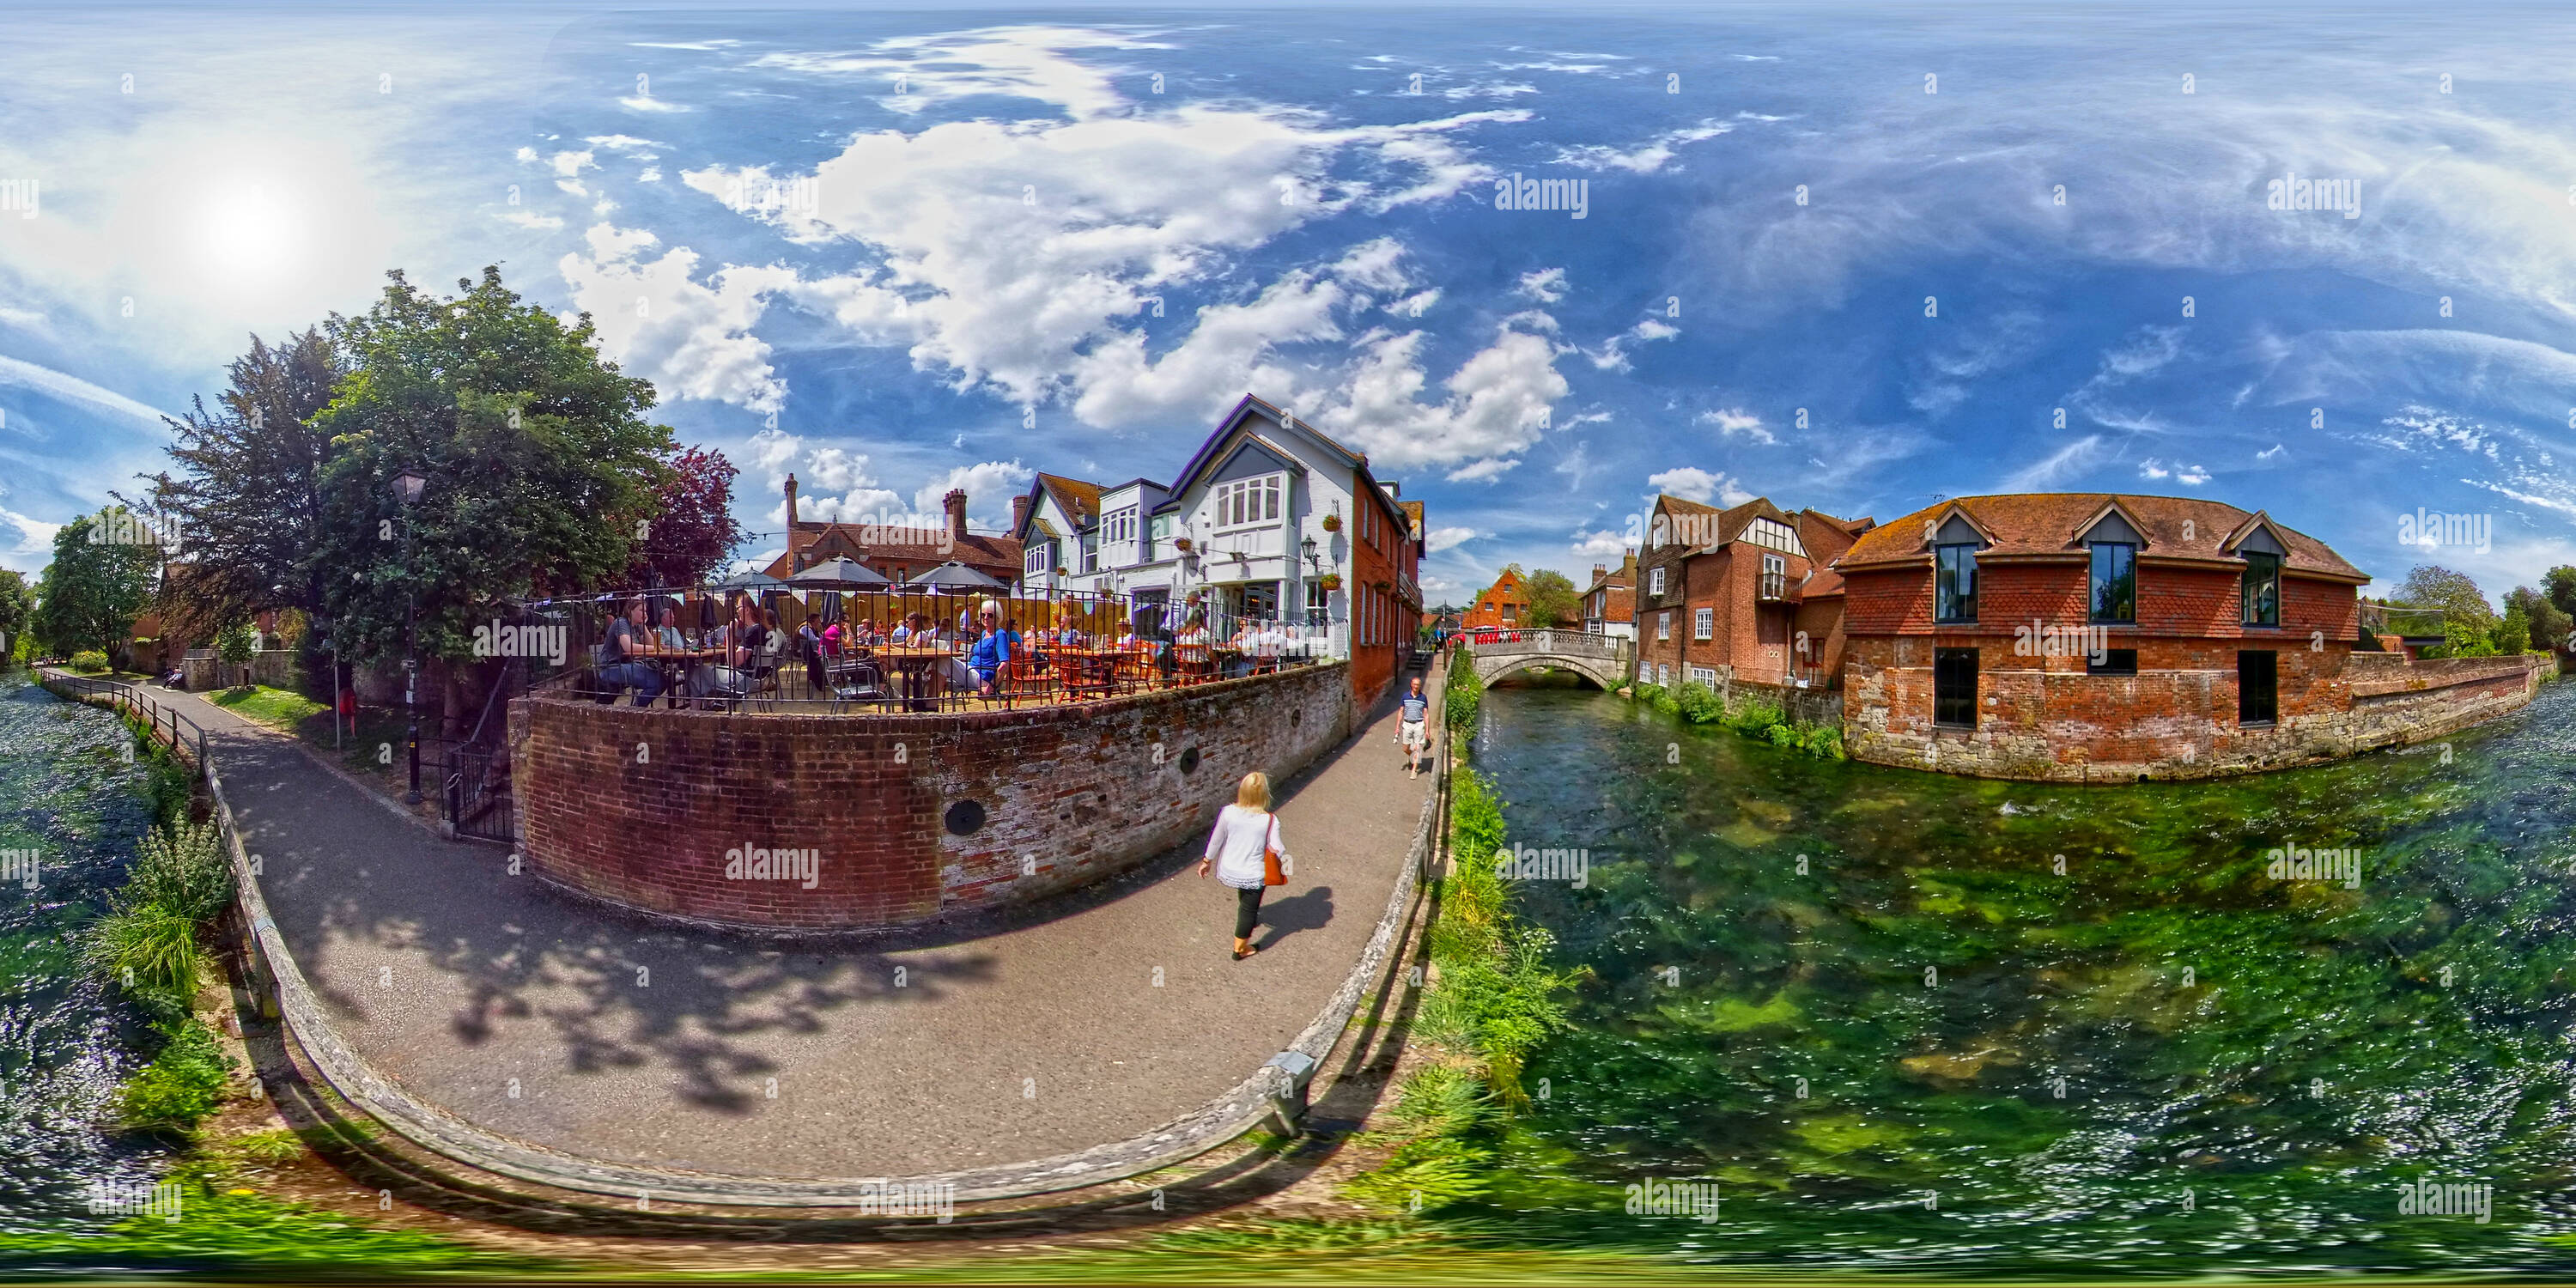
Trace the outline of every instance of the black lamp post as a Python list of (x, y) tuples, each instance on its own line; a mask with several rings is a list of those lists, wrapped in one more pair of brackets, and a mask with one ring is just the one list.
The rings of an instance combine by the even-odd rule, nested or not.
[(417, 705), (417, 593), (412, 574), (416, 524), (407, 513), (421, 498), (427, 480), (422, 476), (406, 468), (392, 480), (393, 493), (406, 512), (405, 524), (406, 546), (404, 567), (408, 599), (407, 610), (406, 703), (408, 721), (407, 740), (409, 787), (405, 800), (408, 805), (417, 806), (423, 801), (419, 752), (419, 727)]

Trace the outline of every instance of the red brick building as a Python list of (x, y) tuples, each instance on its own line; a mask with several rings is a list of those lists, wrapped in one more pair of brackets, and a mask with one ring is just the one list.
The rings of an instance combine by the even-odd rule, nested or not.
[(2370, 579), (2318, 540), (2269, 518), (2218, 501), (2120, 494), (2024, 494), (1950, 499), (1862, 535), (1838, 561), (1844, 587), (1846, 744), (1858, 759), (2002, 776), (2092, 779), (2180, 776), (2291, 764), (2348, 752), (2355, 739), (2349, 662), (2356, 647), (2377, 654), (2380, 644), (2359, 632), (2356, 590)]
[(1634, 592), (1638, 567), (1636, 553), (1625, 554), (1619, 568), (1614, 570), (1604, 565), (1594, 565), (1590, 583), (1584, 588), (1581, 607), (1586, 633), (1632, 639), (1635, 635), (1635, 605)]
[(1724, 510), (1678, 497), (1660, 496), (1649, 515), (1644, 548), (1638, 557), (1635, 611), (1639, 681), (1658, 684), (1701, 683), (1728, 689), (1744, 684), (1782, 688), (1829, 689), (1840, 672), (1844, 584), (1832, 565), (1874, 521), (1841, 519), (1810, 509), (1791, 514), (1761, 497)]
[(966, 521), (967, 492), (952, 489), (944, 498), (943, 528), (926, 528), (867, 521), (801, 521), (798, 515), (798, 482), (791, 473), (784, 484), (788, 538), (787, 548), (765, 569), (768, 576), (782, 579), (836, 557), (847, 557), (900, 584), (953, 559), (1008, 585), (1021, 579), (1023, 542), (1015, 538), (968, 532)]
[(1468, 608), (1463, 617), (1462, 626), (1466, 630), (1519, 628), (1527, 614), (1528, 601), (1518, 573), (1508, 568)]

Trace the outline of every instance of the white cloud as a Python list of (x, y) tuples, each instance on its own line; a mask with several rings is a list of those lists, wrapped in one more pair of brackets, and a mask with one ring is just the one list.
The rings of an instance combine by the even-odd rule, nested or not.
[(495, 216), (502, 221), (532, 230), (545, 231), (559, 230), (565, 226), (565, 221), (560, 217), (540, 214), (526, 209), (508, 209)]
[(1996, 490), (2009, 493), (2053, 490), (2058, 484), (2088, 468), (2103, 451), (2101, 435), (2088, 435), (2063, 447), (2037, 462), (2011, 474)]
[(1547, 304), (1553, 304), (1561, 300), (1565, 294), (1566, 270), (1562, 267), (1552, 267), (1523, 274), (1518, 283), (1517, 292)]
[(1426, 552), (1436, 553), (1458, 546), (1481, 535), (1472, 528), (1460, 526), (1438, 527), (1424, 535)]
[(19, 359), (0, 356), (0, 385), (24, 388), (58, 401), (81, 404), (92, 409), (120, 414), (157, 429), (166, 414), (127, 396), (59, 371)]
[(1680, 467), (1648, 476), (1647, 483), (1651, 492), (1667, 494), (1703, 503), (1731, 507), (1754, 499), (1754, 494), (1744, 489), (1733, 479), (1722, 473), (1713, 473), (1694, 467)]
[(1490, 346), (1467, 358), (1444, 383), (1447, 396), (1438, 402), (1421, 401), (1428, 380), (1419, 363), (1424, 333), (1382, 334), (1364, 338), (1361, 359), (1345, 378), (1344, 402), (1324, 407), (1314, 418), (1344, 443), (1369, 454), (1373, 462), (1392, 468), (1463, 462), (1461, 479), (1490, 479), (1515, 463), (1502, 460), (1534, 445), (1541, 435), (1539, 421), (1570, 388), (1553, 364), (1561, 350), (1544, 336), (1504, 327)]
[(914, 508), (920, 515), (944, 515), (944, 496), (952, 489), (962, 488), (967, 491), (970, 524), (991, 531), (1007, 531), (1010, 497), (1025, 494), (1034, 472), (1016, 459), (1008, 462), (990, 461), (951, 469), (948, 473), (925, 484), (914, 494)]
[(656, 260), (644, 261), (639, 252), (657, 242), (649, 231), (622, 232), (602, 223), (588, 232), (593, 259), (569, 252), (558, 263), (578, 308), (593, 315), (603, 352), (633, 373), (652, 380), (663, 397), (721, 401), (758, 413), (776, 412), (783, 404), (788, 389), (769, 364), (770, 345), (749, 333), (766, 309), (768, 295), (794, 283), (794, 271), (783, 267), (729, 267), (711, 274), (706, 285), (694, 279), (698, 256), (686, 247), (674, 248)]
[(1577, 531), (1569, 551), (1574, 557), (1618, 561), (1631, 549), (1621, 532), (1604, 529), (1597, 531)]
[(1713, 426), (1725, 437), (1743, 436), (1763, 444), (1775, 444), (1778, 440), (1766, 427), (1759, 416), (1735, 407), (1701, 412), (1696, 418), (1699, 423)]
[(585, 137), (584, 142), (596, 148), (636, 156), (640, 159), (653, 160), (649, 150), (667, 146), (655, 141), (622, 134)]
[(1610, 337), (1599, 350), (1583, 351), (1597, 369), (1627, 372), (1633, 365), (1625, 349), (1629, 343), (1639, 341), (1652, 342), (1672, 339), (1680, 334), (1679, 329), (1654, 318), (1646, 318), (1627, 331)]
[(1653, 174), (1673, 159), (1679, 147), (1729, 133), (1735, 128), (1730, 122), (1707, 120), (1696, 126), (1664, 132), (1643, 145), (1625, 151), (1605, 145), (1587, 145), (1560, 150), (1555, 160), (1557, 164), (1571, 165), (1587, 169), (1620, 169), (1639, 174)]
[(1450, 482), (1497, 482), (1502, 475), (1517, 467), (1521, 462), (1517, 459), (1485, 458), (1448, 472), (1446, 479)]

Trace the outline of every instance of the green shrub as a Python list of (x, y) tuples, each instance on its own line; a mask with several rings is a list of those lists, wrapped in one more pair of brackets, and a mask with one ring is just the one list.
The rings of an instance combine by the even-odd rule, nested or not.
[(1663, 688), (1650, 682), (1639, 681), (1632, 687), (1631, 692), (1633, 698), (1650, 706), (1656, 705)]
[(1800, 745), (1798, 732), (1786, 724), (1774, 724), (1767, 729), (1766, 734), (1768, 741), (1774, 746), (1787, 748)]
[(198, 924), (215, 919), (231, 904), (235, 891), (234, 874), (222, 848), (216, 825), (180, 823), (146, 833), (129, 868), (126, 892), (136, 900), (175, 912)]
[(1723, 701), (1712, 686), (1695, 680), (1679, 686), (1675, 700), (1678, 713), (1693, 724), (1708, 724), (1721, 718), (1724, 713)]
[(1755, 737), (1767, 737), (1769, 729), (1784, 722), (1781, 710), (1778, 706), (1759, 700), (1748, 700), (1724, 717), (1725, 727)]
[(1452, 650), (1444, 700), (1444, 718), (1448, 729), (1464, 731), (1474, 729), (1479, 713), (1483, 688), (1471, 654), (1465, 647)]
[(183, 1010), (199, 989), (200, 969), (196, 920), (178, 912), (142, 902), (127, 902), (123, 900), (93, 926), (84, 953), (94, 968), (125, 987), (147, 995), (156, 995)]
[(210, 1028), (190, 1015), (168, 1031), (168, 1040), (153, 1062), (123, 1088), (116, 1100), (121, 1122), (128, 1130), (192, 1139), (201, 1121), (220, 1107), (233, 1061), (222, 1052)]
[(80, 650), (71, 656), (68, 665), (71, 670), (93, 674), (106, 672), (111, 668), (105, 652), (98, 650)]
[(1809, 754), (1824, 759), (1838, 761), (1846, 759), (1840, 730), (1830, 725), (1817, 725), (1809, 727), (1801, 742), (1801, 748)]

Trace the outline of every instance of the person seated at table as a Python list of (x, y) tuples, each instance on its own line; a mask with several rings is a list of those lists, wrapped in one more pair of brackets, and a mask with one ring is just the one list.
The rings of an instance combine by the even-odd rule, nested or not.
[(1003, 625), (999, 603), (986, 599), (981, 608), (981, 632), (967, 661), (976, 690), (981, 696), (992, 697), (998, 695), (1000, 674), (1010, 664), (1017, 635)]
[(826, 657), (836, 658), (842, 655), (843, 649), (844, 628), (842, 622), (834, 621), (823, 629), (822, 636)]
[(687, 651), (689, 645), (677, 623), (677, 605), (665, 601), (660, 608), (655, 638), (662, 649), (672, 652)]
[(799, 651), (806, 664), (808, 682), (813, 693), (821, 694), (827, 686), (821, 633), (812, 618), (808, 618), (801, 622), (797, 634)]
[(854, 622), (851, 635), (844, 641), (853, 653), (864, 653), (872, 649), (876, 641), (872, 621), (862, 618)]
[(735, 621), (718, 634), (718, 644), (723, 654), (716, 662), (702, 663), (692, 669), (689, 678), (689, 691), (692, 698), (704, 699), (719, 693), (741, 696), (751, 691), (753, 663), (766, 641), (767, 631), (757, 620), (755, 607), (747, 600), (738, 605)]
[(613, 697), (615, 690), (629, 687), (635, 691), (634, 706), (648, 706), (666, 687), (658, 669), (645, 660), (660, 651), (646, 625), (647, 604), (640, 596), (627, 601), (625, 615), (611, 622), (601, 648), (601, 664), (597, 672), (599, 684)]

